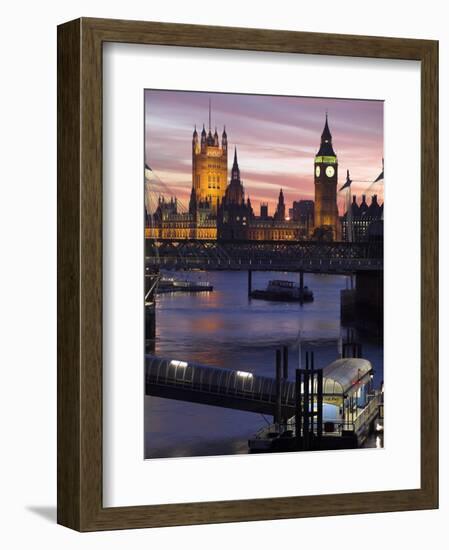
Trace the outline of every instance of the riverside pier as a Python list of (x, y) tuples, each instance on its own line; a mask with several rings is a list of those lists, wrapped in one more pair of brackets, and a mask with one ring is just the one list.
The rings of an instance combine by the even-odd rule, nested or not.
[[(248, 443), (250, 452), (316, 450), (359, 447), (373, 430), (375, 421), (382, 416), (383, 404), (383, 393), (372, 388), (373, 367), (368, 360), (357, 357), (344, 357), (337, 359), (322, 369), (314, 369), (313, 355), (306, 354), (306, 369), (295, 369), (296, 381), (288, 381), (288, 349), (276, 350), (276, 375), (274, 379), (244, 371), (219, 368), (147, 355), (145, 361), (145, 390), (147, 395), (241, 410), (273, 416), (273, 423), (261, 429)], [(346, 346), (346, 353), (359, 351), (359, 345)]]

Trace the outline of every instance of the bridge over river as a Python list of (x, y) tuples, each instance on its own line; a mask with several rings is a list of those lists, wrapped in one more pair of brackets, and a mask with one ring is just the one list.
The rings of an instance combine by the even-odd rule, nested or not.
[(328, 242), (306, 241), (295, 242), (281, 241), (227, 241), (205, 240), (164, 240), (146, 239), (145, 244), (146, 268), (179, 269), (224, 270), (271, 271), (350, 274), (358, 272), (383, 272), (383, 242)]

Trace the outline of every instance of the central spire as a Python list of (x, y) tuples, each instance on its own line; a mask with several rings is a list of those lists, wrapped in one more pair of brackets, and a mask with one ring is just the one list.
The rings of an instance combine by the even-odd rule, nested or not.
[(235, 146), (234, 156), (234, 160), (232, 169), (231, 178), (230, 182), (226, 190), (225, 200), (227, 204), (243, 205), (245, 200), (243, 187), (242, 183), (240, 179), (240, 172), (238, 164), (237, 155), (237, 149)]
[(209, 97), (209, 128), (207, 136), (207, 145), (210, 146), (218, 146), (218, 135), (217, 138), (217, 144), (212, 134), (211, 112), (211, 100)]
[(211, 132), (211, 100), (209, 97), (209, 132)]
[(240, 172), (238, 164), (237, 155), (237, 147), (235, 146), (234, 158), (232, 170), (232, 174), (231, 179), (234, 180), (239, 180), (240, 178)]

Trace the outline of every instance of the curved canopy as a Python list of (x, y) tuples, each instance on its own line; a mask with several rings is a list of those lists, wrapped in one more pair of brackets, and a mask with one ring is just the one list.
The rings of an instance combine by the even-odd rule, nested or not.
[(359, 386), (359, 382), (372, 372), (372, 366), (369, 360), (360, 358), (344, 358), (335, 361), (323, 368), (323, 393), (337, 395), (350, 393), (351, 389), (355, 389)]
[[(191, 363), (183, 360), (163, 358), (146, 354), (145, 386), (148, 395), (168, 396), (176, 390), (178, 397), (167, 397), (201, 403), (222, 405), (226, 400), (234, 402), (233, 407), (255, 412), (266, 411), (270, 414), (277, 398), (276, 379), (245, 371), (207, 366)], [(351, 395), (367, 382), (372, 371), (371, 363), (365, 359), (348, 358), (336, 360), (323, 368), (323, 402), (331, 405), (342, 406), (345, 398)], [(284, 407), (296, 407), (296, 383), (292, 381), (284, 381), (281, 385), (281, 402)], [(214, 396), (207, 403), (199, 398), (199, 394)], [(314, 400), (317, 400), (317, 376), (314, 380)], [(167, 394), (153, 393), (155, 388), (165, 388)], [(304, 393), (303, 381), (300, 393)], [(239, 406), (235, 405), (238, 400)]]

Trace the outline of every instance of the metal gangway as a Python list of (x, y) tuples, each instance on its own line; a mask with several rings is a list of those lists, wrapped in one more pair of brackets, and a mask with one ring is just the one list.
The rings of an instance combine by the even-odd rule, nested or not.
[[(277, 382), (275, 378), (266, 377), (244, 371), (200, 365), (176, 359), (163, 358), (152, 355), (145, 355), (145, 390), (147, 395), (235, 409), (275, 416), (277, 404)], [(337, 360), (323, 369), (323, 402), (341, 407), (346, 426), (350, 424), (354, 430), (360, 429), (363, 415), (363, 423), (371, 421), (376, 412), (377, 402), (370, 401), (359, 414), (353, 414), (353, 404), (361, 388), (369, 384), (372, 376), (372, 367), (370, 362), (364, 359), (346, 358)], [(296, 398), (296, 383), (284, 378), (280, 386), (280, 403), (282, 416), (287, 418), (295, 416)]]

